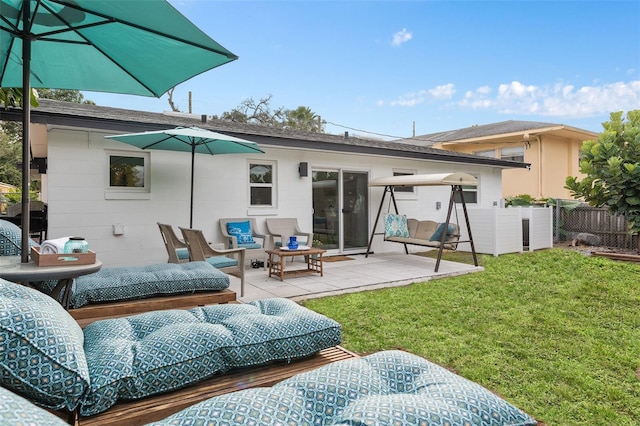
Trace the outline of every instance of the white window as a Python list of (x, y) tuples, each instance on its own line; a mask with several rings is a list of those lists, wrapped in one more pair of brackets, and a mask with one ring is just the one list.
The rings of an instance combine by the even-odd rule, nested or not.
[(150, 158), (149, 153), (133, 153), (129, 151), (108, 151), (107, 156), (105, 199), (150, 199)]
[(275, 191), (274, 181), (275, 171), (275, 163), (271, 162), (252, 162), (249, 163), (249, 193), (250, 207), (274, 207)]
[[(473, 176), (478, 179), (478, 186), (468, 186), (462, 185), (462, 195), (466, 204), (478, 204), (478, 189), (480, 185), (480, 180), (478, 176)], [(456, 193), (454, 199), (455, 203), (461, 203), (461, 199), (458, 192)]]
[(491, 149), (489, 150), (485, 150), (477, 151), (473, 152), (473, 154), (484, 157), (493, 158), (495, 158), (495, 149)]
[[(411, 194), (415, 193), (414, 186), (397, 186), (395, 187), (394, 188), (394, 193), (407, 193)], [(408, 176), (415, 175), (416, 173), (414, 169), (414, 171), (400, 170), (394, 170), (393, 172), (393, 176)]]
[(500, 153), (502, 160), (508, 160), (515, 161), (524, 162), (524, 146), (517, 146), (514, 147), (501, 148)]

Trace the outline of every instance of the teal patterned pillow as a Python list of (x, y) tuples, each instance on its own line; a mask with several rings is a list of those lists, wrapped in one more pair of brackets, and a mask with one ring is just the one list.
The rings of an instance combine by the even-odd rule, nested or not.
[(420, 357), (401, 351), (384, 351), (362, 358), (336, 362), (309, 372), (299, 374), (268, 388), (243, 390), (213, 398), (188, 408), (152, 425), (183, 426), (198, 424), (243, 424), (263, 425), (280, 424), (340, 426), (356, 425), (397, 426), (438, 425), (515, 426), (536, 426), (537, 422), (524, 412), (482, 387)]
[(341, 327), (337, 322), (286, 299), (275, 298), (243, 304), (211, 305), (193, 309), (150, 312), (144, 314), (94, 322), (85, 328), (85, 351), (89, 368), (91, 390), (82, 403), (80, 413), (88, 417), (106, 410), (120, 399), (135, 399), (180, 388), (236, 367), (243, 367), (307, 356), (341, 342)]
[[(10, 222), (4, 220), (0, 220), (0, 256), (17, 256), (21, 255), (21, 239), (22, 231), (20, 227)], [(30, 239), (29, 242), (29, 247), (35, 247), (39, 246), (36, 242)]]
[(89, 387), (89, 375), (83, 347), (84, 339), (82, 330), (74, 319), (62, 307), (58, 302), (36, 290), (0, 279), (0, 384), (46, 407), (57, 409), (65, 408), (71, 410), (76, 407)]
[(236, 236), (238, 244), (250, 244), (255, 243), (252, 233), (249, 220), (241, 222), (231, 222), (227, 223), (227, 232), (232, 236)]
[(62, 419), (43, 409), (37, 406), (25, 399), (1, 387), (0, 388), (0, 424), (4, 425), (45, 426), (69, 426)]
[(384, 219), (385, 237), (403, 237), (408, 238), (410, 235), (408, 230), (407, 219), (406, 215), (386, 214), (383, 219)]

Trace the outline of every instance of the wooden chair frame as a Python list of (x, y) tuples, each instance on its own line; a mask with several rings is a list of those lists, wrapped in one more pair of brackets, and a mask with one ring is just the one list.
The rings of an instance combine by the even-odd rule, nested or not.
[(238, 248), (218, 250), (210, 246), (201, 230), (185, 228), (179, 227), (184, 239), (184, 241), (189, 251), (190, 261), (206, 261), (207, 258), (222, 256), (235, 258), (237, 262), (237, 266), (223, 267), (218, 269), (230, 275), (238, 277), (241, 281), (241, 298), (244, 294), (245, 276), (245, 270), (244, 266), (245, 258), (245, 248)]
[(159, 228), (169, 257), (168, 260), (169, 263), (185, 263), (189, 261), (189, 259), (179, 259), (177, 254), (177, 250), (182, 248), (189, 249), (186, 243), (178, 238), (174, 231), (172, 226), (167, 224), (162, 224), (158, 222)]

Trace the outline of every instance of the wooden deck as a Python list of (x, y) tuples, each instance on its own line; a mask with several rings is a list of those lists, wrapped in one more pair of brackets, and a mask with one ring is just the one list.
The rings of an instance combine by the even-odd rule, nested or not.
[[(279, 362), (257, 367), (239, 369), (218, 375), (190, 387), (167, 393), (130, 402), (126, 401), (120, 402), (105, 412), (91, 417), (69, 418), (71, 424), (82, 426), (99, 425), (125, 425), (129, 426), (140, 425), (160, 420), (185, 408), (212, 397), (244, 389), (256, 387), (267, 387), (300, 373), (312, 370), (324, 365), (334, 362), (358, 357), (358, 355), (339, 346), (335, 346), (321, 351), (315, 355), (288, 363)], [(66, 420), (67, 414), (55, 413)]]
[(236, 301), (236, 292), (226, 289), (221, 291), (209, 292), (200, 292), (192, 294), (152, 297), (153, 298), (131, 300), (118, 302), (88, 305), (75, 309), (70, 309), (68, 312), (83, 328), (92, 322), (98, 320), (125, 316), (158, 310), (175, 309), (187, 309), (200, 306), (218, 304), (232, 303)]

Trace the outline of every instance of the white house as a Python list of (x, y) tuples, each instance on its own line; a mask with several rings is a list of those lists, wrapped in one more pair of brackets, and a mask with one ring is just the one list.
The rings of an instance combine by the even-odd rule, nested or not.
[[(402, 143), (363, 139), (347, 135), (317, 134), (220, 121), (208, 121), (188, 116), (145, 112), (46, 100), (31, 112), (33, 158), (41, 167), (43, 199), (48, 203), (49, 221), (48, 238), (76, 235), (85, 237), (102, 262), (108, 266), (137, 265), (165, 262), (167, 257), (156, 222), (188, 227), (189, 221), (191, 154), (156, 150), (145, 151), (105, 138), (109, 135), (186, 126), (196, 126), (257, 142), (266, 153), (261, 155), (196, 155), (195, 170), (193, 227), (202, 230), (211, 242), (222, 242), (218, 219), (228, 217), (255, 217), (261, 232), (265, 232), (264, 219), (268, 217), (296, 217), (304, 230), (312, 230), (332, 254), (364, 254), (383, 192), (382, 188), (368, 188), (371, 179), (399, 174), (466, 172), (478, 178), (479, 185), (465, 193), (469, 209), (498, 208), (502, 195), (501, 171), (506, 168), (527, 168), (526, 163), (477, 156)], [(450, 193), (450, 187), (416, 187), (395, 193), (400, 213), (420, 219), (445, 220)], [(124, 162), (142, 178), (132, 186), (118, 184), (111, 173), (116, 165)], [(402, 245), (384, 242), (381, 238), (373, 240), (372, 251), (377, 252), (401, 251)], [(3, 120), (20, 120), (20, 109), (1, 111)], [(46, 171), (41, 165), (46, 157)]]

